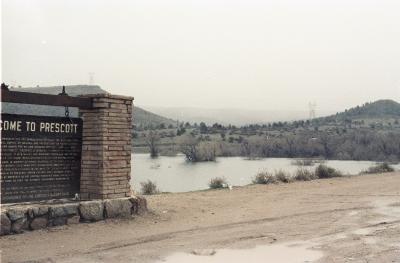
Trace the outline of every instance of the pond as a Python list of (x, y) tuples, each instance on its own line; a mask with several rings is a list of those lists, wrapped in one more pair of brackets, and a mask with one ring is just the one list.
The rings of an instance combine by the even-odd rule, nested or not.
[[(140, 183), (145, 181), (150, 180), (156, 183), (160, 191), (165, 192), (186, 192), (207, 189), (210, 179), (217, 177), (224, 177), (230, 185), (239, 186), (250, 184), (255, 175), (260, 171), (267, 170), (272, 172), (276, 170), (282, 170), (293, 173), (300, 167), (292, 164), (295, 159), (283, 158), (269, 158), (254, 160), (248, 160), (242, 157), (219, 157), (216, 162), (187, 163), (183, 155), (179, 155), (171, 157), (164, 156), (154, 159), (150, 158), (148, 154), (132, 154), (132, 182), (135, 190), (140, 191)], [(346, 174), (356, 174), (376, 164), (375, 162), (369, 161), (343, 161), (331, 160), (324, 163)], [(400, 169), (400, 165), (395, 165), (395, 169)], [(312, 170), (315, 166), (306, 168)]]

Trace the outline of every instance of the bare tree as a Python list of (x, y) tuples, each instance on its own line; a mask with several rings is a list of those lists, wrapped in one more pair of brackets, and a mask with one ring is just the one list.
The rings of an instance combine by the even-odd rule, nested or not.
[(319, 138), (319, 142), (323, 147), (324, 151), (324, 155), (327, 159), (331, 157), (332, 154), (331, 143), (330, 141), (331, 139), (328, 133), (322, 133)]
[(295, 154), (295, 150), (296, 138), (294, 136), (290, 135), (285, 137), (286, 147), (287, 145), (287, 151), (288, 157), (292, 158)]
[(192, 162), (197, 162), (198, 160), (198, 153), (197, 146), (199, 142), (198, 141), (194, 136), (188, 135), (189, 136), (184, 136), (180, 138), (178, 144), (180, 145), (180, 149), (181, 151), (185, 156), (187, 161)]
[(217, 155), (220, 148), (218, 144), (214, 142), (201, 141), (193, 136), (188, 135), (181, 138), (179, 142), (180, 147), (181, 151), (185, 156), (187, 161), (193, 162), (215, 161)]
[(241, 153), (244, 157), (245, 156), (250, 159), (251, 157), (251, 146), (248, 140), (244, 139), (246, 140), (243, 140), (240, 146), (241, 148)]
[(146, 139), (146, 144), (148, 145), (150, 152), (150, 156), (153, 158), (157, 158), (159, 155), (159, 150), (158, 146), (160, 138), (158, 132), (151, 130), (145, 135)]

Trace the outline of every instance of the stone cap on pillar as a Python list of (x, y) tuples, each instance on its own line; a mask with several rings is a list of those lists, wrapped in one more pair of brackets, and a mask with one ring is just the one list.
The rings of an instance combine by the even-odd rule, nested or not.
[(109, 98), (113, 99), (130, 100), (134, 100), (134, 97), (121, 95), (116, 95), (108, 93), (99, 93), (97, 94), (89, 94), (79, 95), (78, 97), (95, 98)]

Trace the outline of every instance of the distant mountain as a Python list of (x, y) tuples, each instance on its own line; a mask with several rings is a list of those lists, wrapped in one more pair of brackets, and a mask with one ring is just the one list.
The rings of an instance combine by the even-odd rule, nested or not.
[[(308, 111), (270, 110), (255, 110), (237, 109), (233, 108), (229, 109), (216, 109), (173, 107), (174, 108), (160, 107), (145, 107), (151, 111), (145, 110), (141, 107), (134, 106), (133, 115), (133, 124), (138, 127), (159, 126), (160, 124), (176, 126), (176, 120), (197, 123), (204, 122), (210, 125), (217, 122), (226, 125), (231, 124), (239, 126), (249, 124), (262, 124), (280, 121), (288, 121), (299, 120), (308, 118)], [(318, 115), (327, 116), (318, 118), (317, 119), (330, 121), (335, 119), (339, 120), (352, 119), (350, 120), (363, 119), (386, 118), (393, 118), (400, 119), (400, 104), (393, 100), (380, 100), (375, 102), (369, 103), (346, 110), (346, 111), (331, 115), (333, 112), (318, 112)], [(2, 103), (2, 112), (9, 113), (42, 115), (55, 116), (64, 116), (64, 108), (38, 105), (30, 105)], [(107, 93), (101, 87), (94, 85), (76, 85), (72, 86), (66, 86), (66, 91), (69, 95), (74, 96), (86, 94), (92, 94)], [(52, 87), (14, 88), (10, 90), (25, 92), (29, 92), (49, 94), (59, 94), (62, 90), (62, 86), (54, 86)], [(71, 116), (77, 116), (78, 112), (77, 109), (70, 109)]]
[(176, 128), (176, 121), (153, 113), (136, 106), (134, 106), (133, 113), (134, 118), (133, 122), (135, 126), (140, 127), (157, 127), (161, 124), (164, 124), (166, 128), (170, 125), (171, 125)]
[[(39, 105), (16, 104), (12, 103), (2, 103), (2, 112), (6, 113), (23, 114), (28, 114), (47, 116), (64, 116), (65, 111), (63, 107), (58, 107)], [(175, 121), (150, 112), (134, 105), (133, 112), (133, 124), (139, 127), (158, 126), (163, 123), (166, 126), (171, 125), (176, 125)], [(89, 94), (93, 94), (108, 93), (99, 86), (93, 85), (73, 85), (71, 86), (66, 86), (66, 93), (71, 96), (75, 96)], [(42, 87), (20, 88), (9, 88), (13, 91), (28, 92), (46, 94), (59, 94), (62, 90), (62, 86), (54, 86), (50, 87)], [(78, 116), (78, 109), (70, 108), (70, 116), (74, 117)]]
[(378, 101), (362, 104), (364, 105), (354, 107), (339, 113), (326, 117), (320, 119), (326, 119), (330, 120), (334, 119), (339, 120), (346, 120), (369, 119), (384, 119), (393, 118), (397, 119), (400, 118), (400, 103), (393, 100), (378, 100)]
[[(204, 122), (209, 125), (216, 123), (227, 125), (231, 124), (234, 125), (239, 126), (251, 124), (263, 124), (280, 121), (291, 121), (295, 120), (306, 119), (309, 114), (308, 110), (301, 111), (291, 110), (252, 110), (236, 108), (208, 109), (210, 108), (172, 107), (155, 107), (147, 106), (146, 108), (153, 112), (172, 119), (177, 119), (181, 121), (188, 121), (192, 123), (197, 123)], [(326, 116), (334, 112), (318, 112), (318, 114)]]
[[(69, 86), (66, 86), (66, 93), (71, 96), (75, 96), (89, 94), (94, 94), (107, 93), (106, 91), (100, 88), (100, 86), (94, 85), (73, 85)], [(33, 87), (15, 88), (11, 88), (9, 89), (13, 91), (28, 92), (46, 94), (51, 94), (56, 95), (62, 92), (62, 86), (52, 86), (48, 87)]]
[[(226, 125), (230, 124), (240, 126), (250, 124), (264, 124), (274, 122), (281, 122), (299, 120), (306, 120), (309, 116), (309, 110), (300, 111), (290, 110), (253, 110), (233, 108), (217, 109), (182, 107), (154, 107), (148, 106), (146, 108), (153, 112), (172, 119), (176, 119), (182, 121), (188, 121), (192, 123), (197, 123), (204, 122), (209, 125), (216, 123)], [(381, 100), (355, 107), (340, 113), (335, 114), (331, 111), (317, 111), (318, 116), (328, 116), (316, 118), (320, 120), (326, 119), (330, 121), (336, 119), (340, 120), (351, 119), (396, 118), (400, 118), (400, 104), (392, 100)]]

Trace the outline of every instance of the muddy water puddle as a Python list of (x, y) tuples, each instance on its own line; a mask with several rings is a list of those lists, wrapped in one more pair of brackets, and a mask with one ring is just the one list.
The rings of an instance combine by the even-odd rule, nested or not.
[(398, 202), (398, 198), (397, 200), (382, 200), (374, 202), (375, 207), (375, 211), (382, 216), (384, 220), (389, 221), (395, 221), (400, 219), (400, 202)]
[(189, 262), (194, 263), (220, 263), (224, 262), (237, 263), (242, 262), (263, 263), (267, 262), (282, 263), (296, 263), (313, 262), (323, 257), (323, 252), (311, 248), (315, 245), (314, 244), (301, 242), (303, 243), (288, 243), (260, 246), (248, 249), (234, 249), (202, 250), (195, 250), (190, 253), (177, 253), (171, 255), (159, 262), (176, 263), (185, 263)]

